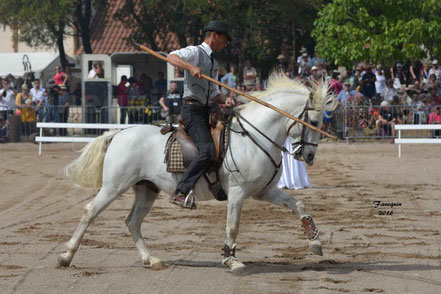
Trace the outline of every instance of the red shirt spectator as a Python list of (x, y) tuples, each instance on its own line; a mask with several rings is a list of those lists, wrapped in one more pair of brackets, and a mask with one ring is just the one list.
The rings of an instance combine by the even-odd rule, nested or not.
[(65, 85), (65, 83), (67, 79), (67, 75), (63, 72), (61, 70), (60, 66), (56, 66), (56, 70), (55, 74), (53, 78), (55, 83), (58, 85)]
[(123, 75), (121, 78), (121, 81), (118, 86), (118, 102), (119, 106), (127, 106), (128, 104), (128, 96), (129, 88), (125, 85), (128, 81), (127, 76)]

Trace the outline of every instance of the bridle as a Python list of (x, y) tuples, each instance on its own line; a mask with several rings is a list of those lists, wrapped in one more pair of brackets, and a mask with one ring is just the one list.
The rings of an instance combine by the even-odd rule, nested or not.
[[(282, 165), (282, 157), (278, 165), (275, 160), (267, 150), (257, 142), (257, 140), (250, 135), (250, 134), (245, 128), (242, 122), (243, 121), (249, 125), (267, 140), (273, 144), (277, 148), (286, 154), (294, 156), (296, 160), (301, 160), (301, 152), (304, 145), (318, 146), (318, 144), (308, 142), (304, 140), (306, 129), (305, 125), (303, 127), (300, 140), (301, 141), (293, 142), (293, 149), (295, 145), (295, 151), (291, 153), (283, 146), (281, 146), (275, 142), (256, 127), (237, 112), (235, 114), (238, 123), (242, 130), (243, 131), (237, 131), (231, 128), (230, 129), (232, 132), (237, 133), (243, 136), (247, 136), (271, 161), (275, 169), (274, 173), (271, 179), (265, 186), (262, 191), (273, 181), (279, 170)], [(316, 109), (309, 107), (309, 98), (306, 103), (305, 107), (299, 117), (300, 120), (304, 117), (306, 121), (308, 118), (308, 111)], [(287, 132), (287, 136), (289, 136), (289, 133), (292, 128), (298, 121), (294, 121), (289, 127)]]
[[(301, 133), (300, 140), (293, 143), (292, 142), (292, 146), (294, 150), (293, 152), (288, 154), (295, 156), (293, 157), (297, 160), (303, 161), (302, 157), (301, 156), (303, 149), (305, 145), (313, 146), (317, 147), (319, 145), (317, 143), (313, 143), (306, 141), (305, 140), (306, 127), (303, 125), (301, 126), (302, 130)], [(308, 119), (308, 111), (315, 110), (315, 108), (311, 107), (309, 107), (309, 98), (307, 101), (304, 109), (298, 118), (301, 120), (307, 121)], [(297, 123), (297, 121), (293, 121), (293, 122), (289, 127), (287, 131), (287, 136), (289, 136), (290, 131)]]

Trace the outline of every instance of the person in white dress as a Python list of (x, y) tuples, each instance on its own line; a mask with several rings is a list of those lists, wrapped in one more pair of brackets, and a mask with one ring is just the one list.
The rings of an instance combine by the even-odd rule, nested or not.
[[(294, 156), (282, 153), (282, 168), (283, 168), (281, 177), (277, 185), (279, 188), (296, 189), (311, 188), (312, 186), (309, 181), (305, 163), (304, 161), (299, 161), (294, 159)], [(291, 153), (293, 152), (292, 144), (290, 136), (285, 141), (284, 147)]]

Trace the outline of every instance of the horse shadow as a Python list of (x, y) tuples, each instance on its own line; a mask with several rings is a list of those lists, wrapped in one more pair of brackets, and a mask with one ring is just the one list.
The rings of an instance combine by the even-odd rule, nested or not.
[[(323, 271), (332, 274), (346, 275), (357, 271), (368, 272), (394, 272), (424, 271), (431, 270), (441, 270), (441, 266), (420, 264), (403, 263), (396, 261), (361, 262), (341, 262), (333, 260), (323, 260), (315, 263), (306, 263), (296, 264), (285, 262), (276, 262), (258, 261), (244, 262), (246, 268), (244, 272), (248, 275), (266, 274), (273, 273), (293, 273)], [(164, 262), (168, 265), (174, 266), (191, 267), (224, 268), (226, 269), (221, 263), (208, 261), (193, 261), (179, 259), (181, 260), (171, 260)]]

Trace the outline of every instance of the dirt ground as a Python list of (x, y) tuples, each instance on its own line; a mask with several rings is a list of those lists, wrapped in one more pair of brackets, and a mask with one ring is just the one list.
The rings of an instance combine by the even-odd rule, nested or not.
[[(94, 195), (94, 191), (72, 187), (62, 173), (62, 167), (79, 155), (72, 150), (81, 148), (80, 144), (48, 144), (43, 146), (43, 155), (38, 158), (38, 145), (24, 143), (0, 145), (0, 293), (357, 293), (441, 293), (441, 147), (434, 145), (403, 146), (403, 158), (397, 159), (397, 145), (376, 142), (347, 145), (343, 143), (325, 143), (320, 145), (314, 166), (307, 168), (313, 189), (287, 192), (304, 202), (319, 228), (324, 247), (324, 257), (319, 257), (309, 252), (306, 239), (297, 218), (286, 209), (251, 200), (245, 203), (242, 216), (237, 255), (248, 267), (244, 275), (234, 275), (221, 265), (221, 250), (225, 237), (226, 203), (214, 201), (201, 202), (198, 211), (183, 210), (168, 203), (166, 195), (162, 195), (144, 222), (142, 230), (151, 252), (166, 263), (167, 269), (156, 271), (143, 267), (124, 220), (128, 213), (134, 196), (131, 191), (123, 195), (108, 207), (90, 226), (70, 267), (63, 269), (56, 268), (58, 255), (65, 250), (64, 243), (71, 237), (86, 204)], [(373, 207), (374, 201), (402, 203), (395, 207)]]

